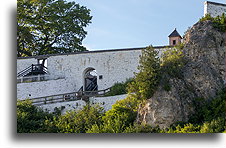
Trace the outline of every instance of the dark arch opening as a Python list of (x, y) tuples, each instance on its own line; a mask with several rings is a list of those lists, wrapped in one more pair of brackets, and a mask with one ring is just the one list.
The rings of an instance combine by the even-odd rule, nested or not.
[(93, 68), (87, 68), (84, 72), (84, 91), (96, 91), (98, 90), (97, 77), (97, 73), (95, 69)]

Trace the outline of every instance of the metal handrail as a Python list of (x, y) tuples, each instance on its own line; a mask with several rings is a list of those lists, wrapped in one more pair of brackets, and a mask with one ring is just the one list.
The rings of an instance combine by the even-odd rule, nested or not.
[(30, 66), (28, 67), (17, 74), (17, 77), (19, 77), (26, 72), (30, 72), (30, 71), (32, 68), (32, 66)]
[(23, 70), (17, 74), (17, 77), (19, 77), (23, 76), (21, 77), (25, 76), (31, 72), (34, 72), (38, 69), (40, 69), (40, 72), (47, 73), (48, 72), (47, 69), (48, 71), (47, 67), (43, 66), (45, 65), (39, 64), (32, 64), (32, 65)]

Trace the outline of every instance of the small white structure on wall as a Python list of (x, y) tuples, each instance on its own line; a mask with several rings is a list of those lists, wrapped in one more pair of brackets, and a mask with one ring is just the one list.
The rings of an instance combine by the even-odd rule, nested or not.
[(205, 2), (204, 3), (204, 16), (207, 14), (209, 14), (213, 17), (217, 17), (219, 15), (220, 17), (223, 13), (226, 14), (226, 4), (219, 3), (207, 1)]

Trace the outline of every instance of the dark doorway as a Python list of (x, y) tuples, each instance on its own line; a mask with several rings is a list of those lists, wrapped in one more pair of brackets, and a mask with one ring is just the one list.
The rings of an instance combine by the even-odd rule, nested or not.
[(91, 68), (90, 68), (86, 70), (84, 74), (84, 90), (87, 91), (97, 91), (98, 89), (97, 78), (97, 74), (95, 69)]

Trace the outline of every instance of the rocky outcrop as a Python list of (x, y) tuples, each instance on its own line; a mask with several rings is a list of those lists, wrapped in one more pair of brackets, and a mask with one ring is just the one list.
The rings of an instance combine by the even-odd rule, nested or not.
[(171, 87), (170, 91), (165, 91), (161, 85), (159, 86), (157, 90), (151, 98), (146, 101), (143, 105), (139, 107), (137, 120), (140, 124), (142, 122), (154, 126), (158, 126), (161, 128), (166, 128), (178, 121), (186, 122), (189, 118), (195, 111), (195, 108), (193, 104), (195, 98), (211, 99), (215, 97), (218, 91), (224, 87), (225, 73), (225, 33), (221, 32), (214, 28), (212, 22), (207, 21), (196, 23), (186, 34), (184, 40), (185, 44), (184, 49), (184, 57), (187, 62), (182, 70), (180, 79), (174, 77), (170, 78), (169, 83)]

